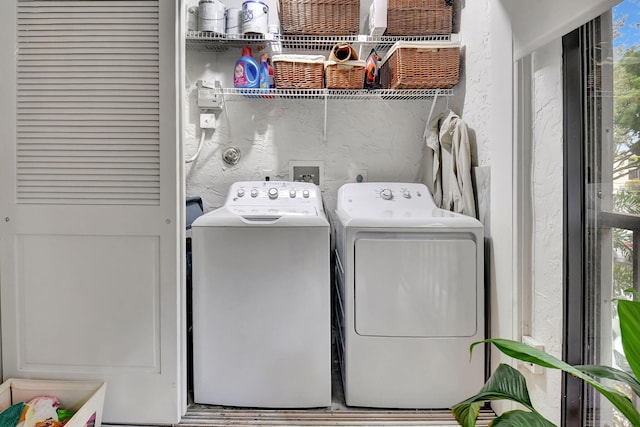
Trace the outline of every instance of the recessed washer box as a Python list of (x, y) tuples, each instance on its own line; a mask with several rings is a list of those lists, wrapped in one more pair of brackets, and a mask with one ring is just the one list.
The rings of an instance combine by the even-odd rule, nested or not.
[(324, 162), (320, 161), (289, 161), (289, 176), (291, 181), (306, 182), (312, 182), (322, 188), (324, 179)]

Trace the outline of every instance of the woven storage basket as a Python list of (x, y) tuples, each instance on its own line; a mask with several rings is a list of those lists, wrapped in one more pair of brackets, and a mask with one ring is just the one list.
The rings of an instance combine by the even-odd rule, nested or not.
[(325, 87), (331, 89), (363, 89), (364, 83), (365, 61), (353, 60), (352, 61), (340, 62), (329, 61), (325, 63)]
[(359, 30), (359, 17), (360, 11), (359, 0), (279, 0), (281, 30), (283, 34), (304, 35), (340, 35), (357, 34)]
[(457, 84), (459, 80), (460, 48), (459, 43), (453, 42), (397, 42), (389, 52), (380, 69), (380, 80), (383, 88), (396, 89), (414, 89), (449, 88)]
[(386, 35), (419, 35), (450, 34), (452, 31), (452, 6), (448, 5), (445, 0), (388, 0), (387, 19), (387, 26)]
[(272, 63), (274, 71), (275, 87), (281, 89), (319, 89), (323, 88), (324, 67), (325, 56), (317, 55), (274, 55), (272, 59)]

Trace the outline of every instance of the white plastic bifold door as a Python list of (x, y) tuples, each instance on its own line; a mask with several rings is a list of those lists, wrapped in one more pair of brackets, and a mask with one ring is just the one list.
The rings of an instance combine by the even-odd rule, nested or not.
[(104, 423), (159, 425), (177, 423), (186, 404), (181, 381), (180, 251), (179, 181), (176, 107), (175, 0), (4, 0), (0, 2), (0, 124), (0, 298), (3, 377), (68, 380), (99, 380), (105, 382)]
[(383, 233), (380, 238), (360, 238), (355, 241), (355, 328), (358, 335), (412, 337), (456, 337), (473, 336), (477, 329), (477, 283), (476, 244), (473, 240), (444, 236), (433, 238), (426, 236), (411, 238), (395, 238), (391, 235), (385, 238)]

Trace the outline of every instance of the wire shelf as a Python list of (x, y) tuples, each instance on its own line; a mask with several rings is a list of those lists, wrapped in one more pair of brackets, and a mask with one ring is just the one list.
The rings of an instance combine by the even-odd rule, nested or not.
[(274, 52), (281, 52), (307, 50), (330, 50), (336, 43), (346, 42), (356, 46), (362, 46), (368, 48), (375, 48), (378, 53), (382, 55), (398, 41), (452, 41), (452, 34), (413, 36), (376, 36), (356, 35), (332, 36), (279, 35), (275, 34), (257, 35), (221, 35), (209, 32), (189, 31), (186, 34), (186, 44), (188, 48), (201, 51), (224, 52), (231, 48), (241, 48), (246, 45), (268, 47)]
[(250, 99), (263, 100), (286, 99), (307, 99), (330, 100), (412, 100), (432, 98), (443, 96), (453, 96), (453, 89), (406, 89), (400, 90), (384, 89), (366, 90), (368, 89), (356, 90), (326, 89), (255, 89), (223, 88), (221, 92), (225, 100), (245, 100)]

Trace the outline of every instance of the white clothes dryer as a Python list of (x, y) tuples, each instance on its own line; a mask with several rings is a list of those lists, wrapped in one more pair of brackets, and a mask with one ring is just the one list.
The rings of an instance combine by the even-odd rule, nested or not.
[(236, 406), (292, 408), (299, 407), (322, 407), (331, 405), (331, 354), (329, 228), (319, 188), (311, 183), (265, 181), (261, 182), (238, 182), (231, 186), (224, 206), (200, 217), (192, 223), (194, 397), (196, 403)]
[(422, 184), (404, 183), (359, 183), (345, 185), (339, 188), (335, 220), (337, 312), (340, 356), (346, 404), (352, 406), (400, 408), (448, 408), (479, 391), (485, 380), (484, 346), (476, 348), (470, 361), (469, 344), (485, 338), (483, 259), (483, 229), (481, 223), (474, 218), (436, 208), (428, 188)]

